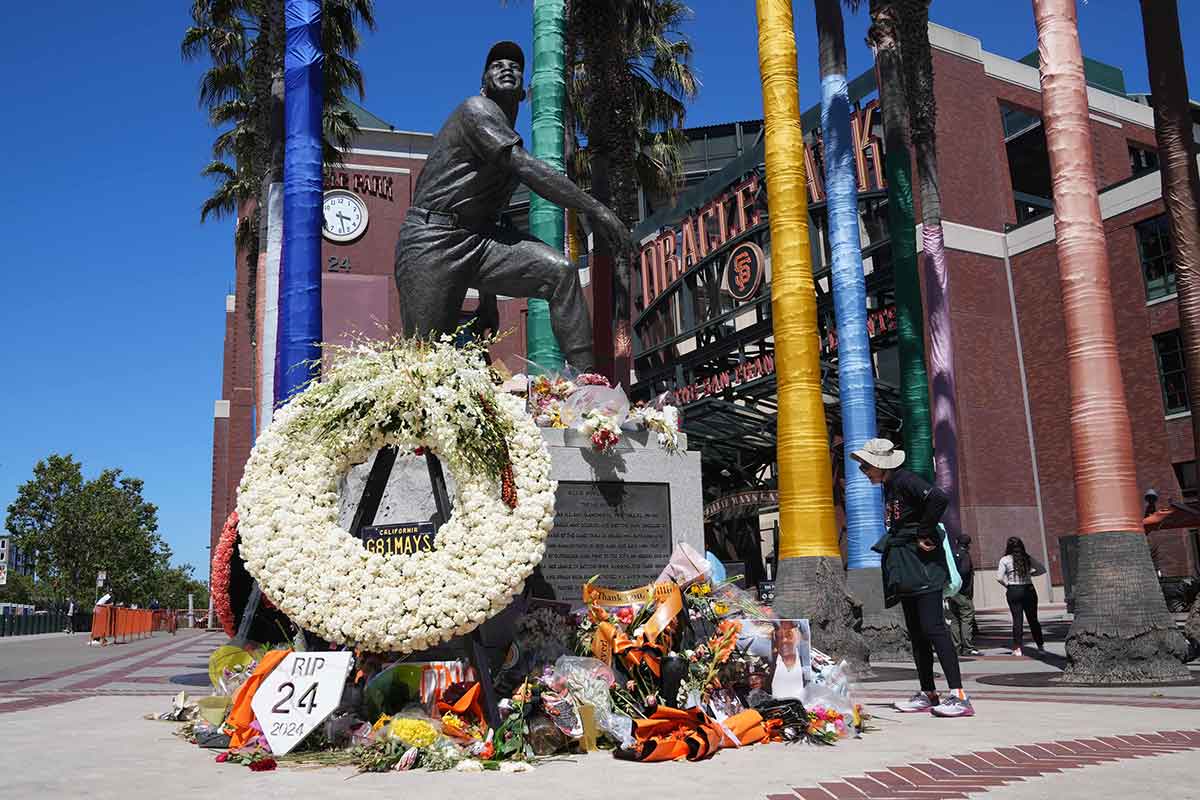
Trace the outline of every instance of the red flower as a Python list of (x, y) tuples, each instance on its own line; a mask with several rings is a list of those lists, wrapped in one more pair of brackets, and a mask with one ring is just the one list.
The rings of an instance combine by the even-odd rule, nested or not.
[(260, 760), (254, 761), (249, 764), (250, 770), (257, 772), (274, 770), (277, 766), (277, 762), (272, 758), (265, 758)]
[(223, 763), (227, 761), (229, 757), (229, 752), (221, 752), (215, 758), (216, 763)]
[(229, 516), (222, 530), (218, 544), (213, 554), (211, 573), (212, 596), (214, 609), (224, 631), (231, 639), (236, 633), (236, 620), (229, 596), (230, 564), (238, 534), (238, 514), (234, 510)]
[(629, 607), (621, 607), (616, 614), (618, 621), (625, 625), (628, 625), (633, 622), (634, 616), (633, 609)]
[(599, 452), (605, 452), (615, 446), (619, 441), (619, 436), (611, 431), (603, 428), (600, 428), (592, 435), (591, 439), (594, 449)]
[(503, 469), (501, 475), (502, 501), (510, 508), (516, 508), (518, 501), (515, 485), (515, 479), (511, 462), (509, 462)]

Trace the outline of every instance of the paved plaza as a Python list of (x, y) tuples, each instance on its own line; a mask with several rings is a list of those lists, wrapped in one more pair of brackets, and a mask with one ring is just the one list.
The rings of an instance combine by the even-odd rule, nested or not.
[(175, 724), (144, 720), (144, 714), (168, 710), (171, 697), (181, 689), (197, 695), (207, 693), (206, 657), (226, 639), (218, 634), (186, 631), (104, 648), (88, 648), (85, 636), (58, 635), (0, 642), (0, 762), (5, 778), (0, 797), (156, 798), (171, 795), (266, 791), (296, 797), (383, 797), (406, 791), (434, 799), (479, 791), (534, 798), (605, 798), (640, 795), (650, 786), (663, 797), (685, 796), (806, 800), (954, 798), (1141, 797), (1200, 798), (1195, 766), (1200, 748), (1200, 685), (1126, 688), (1067, 688), (1050, 680), (1061, 664), (1067, 620), (1051, 611), (1047, 616), (1048, 652), (1037, 659), (1001, 656), (1006, 614), (982, 615), (984, 655), (963, 661), (963, 673), (978, 714), (973, 719), (938, 719), (925, 715), (900, 715), (888, 709), (888, 702), (913, 691), (911, 664), (878, 664), (875, 677), (859, 684), (859, 697), (874, 716), (874, 733), (830, 747), (773, 744), (725, 751), (702, 763), (640, 764), (616, 761), (607, 753), (555, 760), (526, 775), (426, 773), (356, 775), (353, 770), (284, 766), (274, 772), (252, 773), (243, 767), (215, 764), (214, 755), (173, 736)]

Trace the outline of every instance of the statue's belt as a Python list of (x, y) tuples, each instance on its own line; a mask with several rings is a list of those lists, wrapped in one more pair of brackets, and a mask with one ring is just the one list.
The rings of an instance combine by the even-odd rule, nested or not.
[(506, 220), (502, 215), (494, 219), (478, 221), (465, 219), (456, 213), (450, 212), (434, 211), (413, 206), (409, 208), (408, 215), (411, 219), (428, 224), (434, 224), (459, 228), (484, 233), (500, 228), (506, 227)]
[(459, 226), (459, 217), (456, 213), (433, 211), (413, 206), (409, 208), (408, 215), (422, 222), (445, 225), (454, 226)]

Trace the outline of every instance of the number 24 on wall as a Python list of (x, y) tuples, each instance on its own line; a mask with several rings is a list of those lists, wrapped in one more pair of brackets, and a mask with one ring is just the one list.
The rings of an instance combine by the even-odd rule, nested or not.
[[(272, 708), (272, 712), (283, 714), (290, 713), (290, 709), (285, 706), (292, 698), (296, 690), (295, 684), (289, 681), (280, 685), (279, 690), (282, 695), (286, 692)], [(295, 705), (296, 709), (305, 710), (310, 714), (315, 710), (315, 697), (318, 683), (314, 682), (301, 694)]]

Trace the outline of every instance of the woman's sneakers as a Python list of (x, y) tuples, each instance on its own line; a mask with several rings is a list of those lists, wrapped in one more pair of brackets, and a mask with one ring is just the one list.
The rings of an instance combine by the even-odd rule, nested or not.
[(904, 713), (911, 713), (928, 712), (938, 704), (938, 695), (935, 693), (928, 693), (920, 691), (912, 696), (908, 701), (898, 701), (892, 704), (897, 711)]
[(1020, 657), (1023, 655), (1022, 648), (1018, 647), (1011, 650), (1011, 655), (1016, 657)]
[(967, 717), (974, 716), (973, 706), (962, 689), (954, 690), (944, 699), (929, 710), (933, 715), (939, 717)]

